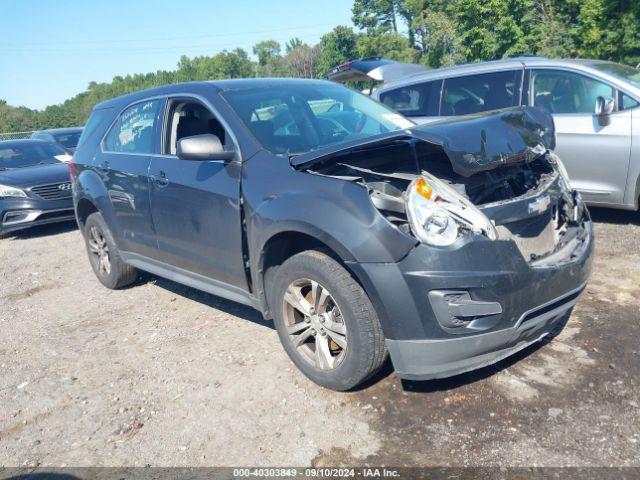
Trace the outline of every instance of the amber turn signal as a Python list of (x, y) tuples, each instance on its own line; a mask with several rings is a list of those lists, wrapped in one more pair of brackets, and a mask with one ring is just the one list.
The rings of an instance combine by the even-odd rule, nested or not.
[(416, 185), (416, 192), (423, 197), (428, 200), (430, 200), (432, 196), (433, 192), (433, 191), (432, 187), (423, 179), (421, 178), (417, 180)]

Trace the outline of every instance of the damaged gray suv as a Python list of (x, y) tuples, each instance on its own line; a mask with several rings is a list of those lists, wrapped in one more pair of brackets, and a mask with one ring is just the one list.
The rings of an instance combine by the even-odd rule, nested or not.
[(99, 104), (92, 112), (71, 165), (75, 210), (95, 275), (107, 288), (121, 288), (136, 280), (137, 268), (255, 308), (274, 323), (286, 352), (303, 373), (318, 384), (337, 390), (350, 390), (372, 376), (390, 356), (397, 375), (407, 379), (430, 379), (450, 376), (491, 364), (546, 336), (565, 321), (589, 278), (593, 248), (593, 228), (580, 196), (569, 187), (561, 160), (553, 152), (555, 137), (551, 116), (526, 106), (419, 126), (371, 99), (337, 84), (319, 81), (253, 79), (180, 84), (134, 93)]

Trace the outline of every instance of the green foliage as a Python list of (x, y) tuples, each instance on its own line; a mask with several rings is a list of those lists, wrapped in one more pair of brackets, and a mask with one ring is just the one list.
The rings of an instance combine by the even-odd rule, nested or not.
[(256, 75), (260, 77), (270, 77), (277, 76), (281, 71), (281, 46), (276, 40), (267, 40), (258, 43), (253, 48), (253, 53), (257, 56), (258, 60), (256, 71)]
[(489, 60), (521, 54), (546, 55), (552, 57), (585, 57), (611, 60), (637, 66), (640, 62), (640, 0), (353, 0), (352, 19), (359, 32), (347, 26), (340, 26), (325, 34), (318, 45), (310, 46), (295, 37), (284, 45), (284, 55), (279, 43), (273, 39), (259, 42), (252, 48), (257, 61), (252, 61), (246, 51), (239, 49), (221, 52), (211, 56), (181, 57), (175, 70), (114, 77), (112, 81), (104, 83), (91, 82), (85, 91), (58, 105), (52, 105), (40, 111), (8, 105), (6, 101), (0, 100), (0, 132), (31, 130), (84, 124), (93, 106), (98, 102), (133, 91), (176, 82), (260, 76), (289, 76), (302, 78), (323, 77), (337, 65), (356, 58), (379, 56), (407, 62), (419, 62), (434, 68), (469, 61)]
[(291, 52), (294, 48), (300, 47), (304, 45), (304, 42), (299, 38), (298, 37), (294, 37), (285, 44), (285, 52), (287, 53)]
[(357, 54), (356, 56), (360, 58), (372, 57), (376, 56), (404, 62), (414, 62), (418, 60), (419, 52), (411, 46), (406, 36), (395, 33), (386, 33), (384, 34), (363, 34), (358, 36), (356, 44)]
[(318, 61), (317, 72), (320, 76), (324, 76), (336, 66), (343, 63), (358, 57), (357, 44), (358, 37), (354, 32), (352, 28), (344, 26), (338, 26), (332, 31), (321, 37), (320, 46), (320, 53)]
[(355, 0), (352, 11), (353, 15), (352, 20), (355, 26), (366, 30), (370, 33), (385, 33), (390, 31), (394, 33), (398, 32), (396, 16), (398, 7), (400, 2), (392, 0)]
[(312, 78), (316, 76), (318, 62), (320, 50), (319, 45), (312, 47), (301, 42), (296, 42), (291, 45), (287, 45), (287, 52), (282, 61), (282, 70), (286, 76), (297, 78)]
[(365, 30), (370, 35), (382, 35), (390, 31), (406, 32), (410, 46), (418, 50), (421, 63), (434, 67), (469, 61), (479, 61), (526, 54), (544, 55), (554, 57), (585, 57), (611, 60), (636, 65), (640, 62), (640, 1), (635, 0), (355, 0), (352, 12), (355, 25)]

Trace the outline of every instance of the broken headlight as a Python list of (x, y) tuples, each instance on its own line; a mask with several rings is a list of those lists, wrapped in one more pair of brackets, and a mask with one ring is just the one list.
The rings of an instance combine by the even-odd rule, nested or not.
[(469, 201), (446, 184), (424, 171), (422, 177), (413, 181), (405, 193), (405, 204), (412, 231), (419, 240), (425, 243), (436, 246), (445, 246), (453, 244), (457, 238), (467, 234), (477, 234), (484, 235), (490, 239), (494, 240), (498, 237), (495, 228), (488, 218)]

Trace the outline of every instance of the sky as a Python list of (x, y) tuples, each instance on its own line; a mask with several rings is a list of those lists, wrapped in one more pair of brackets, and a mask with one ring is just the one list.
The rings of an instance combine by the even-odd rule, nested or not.
[(109, 82), (114, 76), (175, 69), (180, 56), (212, 55), (224, 49), (242, 48), (251, 54), (252, 46), (261, 40), (274, 39), (283, 44), (294, 36), (310, 44), (317, 43), (322, 35), (338, 25), (351, 25), (352, 0), (77, 0), (0, 0), (2, 31), (0, 42), (0, 99), (6, 100), (10, 105), (41, 109), (49, 105), (59, 103), (85, 90), (90, 81)]

